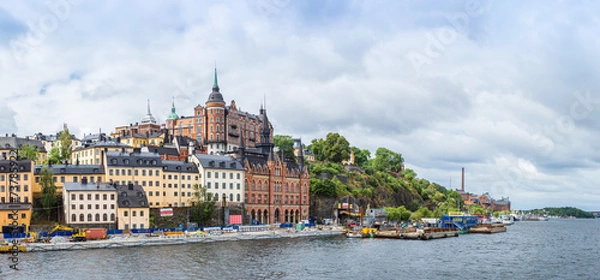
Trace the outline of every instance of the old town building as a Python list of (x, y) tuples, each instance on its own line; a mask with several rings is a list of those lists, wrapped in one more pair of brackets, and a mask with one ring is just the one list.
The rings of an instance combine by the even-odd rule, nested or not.
[[(259, 116), (242, 111), (236, 105), (234, 100), (227, 106), (220, 91), (217, 79), (217, 73), (215, 68), (213, 88), (204, 106), (199, 105), (194, 108), (194, 114), (188, 117), (178, 116), (175, 112), (174, 104), (170, 115), (166, 122), (166, 128), (174, 135), (186, 136), (197, 140), (203, 147), (207, 154), (227, 153), (233, 151), (242, 145), (242, 135), (245, 140), (243, 145), (247, 147), (255, 147), (261, 140), (260, 129), (265, 121)], [(272, 142), (272, 135), (267, 135), (271, 138), (267, 139)], [(271, 126), (267, 119), (267, 126)]]
[(309, 173), (303, 162), (303, 154), (301, 149), (297, 162), (283, 158), (283, 155), (275, 156), (270, 136), (272, 132), (265, 108), (260, 109), (261, 117), (264, 121), (261, 130), (261, 141), (253, 148), (239, 147), (235, 153), (237, 158), (243, 162), (246, 170), (245, 183), (245, 208), (254, 223), (260, 223), (264, 224), (289, 222), (294, 223), (308, 219), (310, 200), (309, 192), (310, 186), (310, 178)]
[(97, 181), (94, 183), (84, 180), (81, 182), (66, 182), (62, 188), (64, 217), (66, 223), (72, 226), (104, 226), (108, 228), (115, 224), (116, 220), (117, 208), (116, 190), (113, 185)]
[[(21, 160), (15, 161), (12, 165), (10, 160), (4, 160), (0, 159), (0, 226), (7, 226), (16, 220), (19, 227), (19, 231), (26, 231), (30, 225), (32, 210), (32, 175), (33, 162), (30, 160)], [(13, 216), (15, 209), (17, 216)], [(11, 186), (14, 188), (11, 195)], [(11, 180), (11, 174), (13, 179)]]
[(148, 228), (150, 224), (149, 219), (150, 214), (148, 202), (145, 192), (142, 186), (131, 184), (126, 185), (117, 185), (115, 186), (117, 194), (117, 228), (121, 230), (139, 229)]
[(243, 187), (245, 175), (245, 170), (239, 161), (235, 160), (232, 156), (214, 155), (209, 155), (201, 154), (191, 156), (189, 160), (197, 166), (202, 179), (202, 186), (206, 187), (207, 192), (217, 201), (222, 201), (224, 196), (229, 204), (233, 206), (240, 205), (244, 202), (244, 189)]

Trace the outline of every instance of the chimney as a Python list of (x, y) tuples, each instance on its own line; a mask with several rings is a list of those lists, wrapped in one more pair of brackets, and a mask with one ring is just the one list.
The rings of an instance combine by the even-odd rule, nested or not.
[(465, 176), (464, 166), (462, 169), (462, 176), (461, 187), (461, 191), (465, 192), (463, 191), (465, 190), (464, 187), (464, 181), (465, 183), (464, 174)]

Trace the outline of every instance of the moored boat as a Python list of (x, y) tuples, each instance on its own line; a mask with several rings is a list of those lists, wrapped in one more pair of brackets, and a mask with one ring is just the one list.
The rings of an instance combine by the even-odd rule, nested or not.
[(502, 232), (506, 232), (506, 228), (504, 224), (500, 223), (496, 223), (492, 224), (482, 224), (475, 226), (470, 229), (470, 233), (480, 233), (489, 234)]

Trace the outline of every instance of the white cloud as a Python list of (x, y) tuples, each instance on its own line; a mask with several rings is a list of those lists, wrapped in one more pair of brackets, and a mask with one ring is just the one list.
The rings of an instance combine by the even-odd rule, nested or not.
[[(55, 133), (65, 121), (72, 131), (81, 135), (139, 121), (145, 114), (146, 100), (150, 98), (152, 114), (163, 121), (168, 114), (174, 96), (178, 115), (191, 115), (195, 104), (204, 104), (212, 86), (213, 65), (217, 64), (221, 89), (227, 102), (233, 100), (246, 111), (257, 113), (265, 95), (269, 114), (277, 133), (301, 136), (307, 143), (332, 131), (342, 133), (353, 145), (374, 151), (379, 147), (385, 147), (403, 154), (408, 166), (415, 169), (419, 175), (447, 186), (452, 177), (453, 188), (459, 185), (461, 166), (468, 169), (468, 192), (489, 192), (494, 196), (510, 196), (515, 208), (571, 205), (591, 209), (599, 193), (593, 188), (600, 159), (597, 155), (600, 121), (598, 69), (600, 57), (597, 52), (600, 42), (596, 35), (600, 23), (592, 12), (594, 7), (580, 7), (561, 2), (533, 3), (484, 2), (483, 13), (469, 17), (464, 28), (457, 29), (448, 18), (466, 12), (464, 3), (390, 2), (352, 2), (314, 6), (310, 3), (266, 0), (246, 3), (152, 2), (85, 1), (72, 6), (68, 14), (38, 43), (16, 58), (9, 42), (0, 42), (0, 82), (3, 102), (0, 106), (0, 133), (32, 134), (36, 132)], [(46, 5), (19, 3), (10, 6), (0, 5), (16, 26), (25, 26), (47, 15), (58, 16)], [(429, 61), (416, 70), (410, 58), (411, 53), (428, 54)], [(10, 40), (25, 39), (28, 33), (15, 28), (1, 34)], [(586, 109), (583, 117), (572, 112), (573, 105)], [(578, 95), (589, 93), (584, 103)]]

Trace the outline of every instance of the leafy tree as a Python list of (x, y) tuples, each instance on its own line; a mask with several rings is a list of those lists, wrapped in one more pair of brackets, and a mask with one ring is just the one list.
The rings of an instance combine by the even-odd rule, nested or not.
[(367, 166), (365, 166), (369, 161), (371, 155), (369, 150), (365, 149), (362, 149), (362, 150), (354, 146), (349, 148), (354, 152), (354, 163), (356, 166), (363, 167), (363, 168)]
[(206, 187), (201, 186), (197, 184), (193, 184), (193, 196), (191, 200), (192, 204), (192, 219), (196, 221), (199, 225), (204, 226), (209, 224), (213, 217), (216, 209), (216, 199), (212, 193), (208, 192)]
[(57, 164), (61, 162), (60, 150), (58, 148), (54, 147), (50, 150), (49, 155), (47, 160), (48, 164)]
[(350, 152), (349, 143), (344, 137), (337, 133), (328, 133), (325, 140), (323, 144), (323, 153), (325, 160), (336, 163), (341, 163), (341, 162), (350, 158)]
[(60, 146), (59, 150), (60, 152), (60, 157), (59, 159), (62, 163), (62, 161), (69, 160), (71, 155), (72, 149), (72, 136), (69, 131), (66, 122), (63, 126), (63, 130), (60, 134), (59, 138)]
[(401, 172), (404, 160), (401, 154), (397, 153), (385, 148), (378, 148), (376, 151), (374, 160), (373, 161), (373, 165), (376, 170), (384, 171), (387, 172), (391, 171), (392, 172)]
[(44, 210), (47, 216), (48, 220), (50, 220), (51, 209), (57, 204), (56, 186), (54, 182), (52, 170), (45, 167), (40, 171), (40, 183), (42, 192), (41, 195), (41, 203)]
[(313, 139), (310, 144), (307, 148), (312, 152), (315, 157), (316, 162), (317, 161), (325, 161), (325, 158), (323, 150), (324, 148), (324, 140), (320, 138), (318, 139)]
[(286, 158), (295, 160), (296, 158), (295, 154), (294, 153), (294, 140), (291, 136), (285, 135), (276, 135), (273, 137), (274, 143), (274, 145), (279, 148), (279, 151), (283, 153)]
[(396, 208), (390, 207), (385, 207), (384, 209), (388, 215), (388, 220), (391, 221), (407, 221), (410, 217), (412, 213), (412, 212), (408, 210), (403, 206), (400, 206)]
[(18, 152), (19, 157), (23, 159), (28, 159), (33, 161), (36, 162), (38, 158), (39, 152), (36, 146), (28, 144), (23, 144), (25, 145), (22, 145)]
[(430, 218), (434, 217), (433, 212), (427, 208), (425, 207), (421, 207), (423, 208), (419, 208), (417, 211), (412, 214), (410, 218), (415, 220), (419, 220), (423, 218)]
[(468, 206), (468, 210), (469, 214), (486, 214), (486, 210), (484, 208), (477, 204), (474, 204), (469, 207)]

